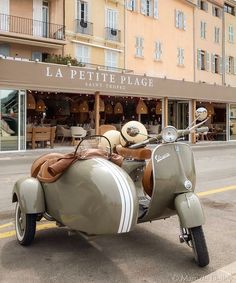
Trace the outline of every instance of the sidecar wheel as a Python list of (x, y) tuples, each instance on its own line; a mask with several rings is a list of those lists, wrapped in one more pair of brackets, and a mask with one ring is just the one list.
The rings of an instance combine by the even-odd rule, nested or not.
[(34, 238), (35, 234), (36, 224), (37, 214), (26, 214), (22, 212), (20, 207), (19, 202), (17, 202), (15, 212), (15, 224), (16, 236), (18, 241), (21, 245), (26, 246), (30, 245)]
[(202, 226), (197, 226), (199, 227), (189, 228), (190, 235), (191, 237), (192, 247), (194, 252), (195, 258), (195, 260), (200, 267), (203, 267), (209, 264), (209, 256), (208, 251)]

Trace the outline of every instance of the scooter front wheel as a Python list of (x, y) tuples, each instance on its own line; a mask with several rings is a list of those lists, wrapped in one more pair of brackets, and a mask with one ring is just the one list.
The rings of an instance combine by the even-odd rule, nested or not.
[(191, 241), (193, 250), (195, 256), (195, 260), (200, 267), (203, 267), (209, 264), (209, 256), (208, 251), (202, 226), (200, 226), (191, 228), (188, 229), (191, 237)]
[(15, 222), (16, 236), (19, 243), (24, 246), (30, 245), (34, 238), (35, 234), (36, 224), (37, 214), (26, 214), (22, 212), (19, 202), (17, 202), (15, 212)]

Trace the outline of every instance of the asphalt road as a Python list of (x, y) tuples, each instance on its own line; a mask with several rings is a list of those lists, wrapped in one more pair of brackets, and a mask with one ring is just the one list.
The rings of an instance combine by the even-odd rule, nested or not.
[[(197, 183), (196, 192), (209, 192), (209, 194), (201, 197), (207, 221), (204, 227), (205, 234), (210, 256), (210, 264), (205, 268), (200, 268), (195, 265), (192, 252), (185, 244), (180, 244), (178, 238), (179, 231), (177, 216), (169, 219), (138, 225), (136, 229), (128, 234), (109, 236), (102, 236), (86, 239), (78, 234), (68, 235), (68, 230), (59, 228), (46, 229), (48, 224), (44, 221), (37, 226), (41, 230), (37, 232), (35, 240), (30, 247), (25, 248), (18, 245), (14, 235), (13, 213), (14, 207), (11, 203), (11, 192), (14, 182), (21, 177), (28, 175), (34, 154), (0, 155), (0, 282), (93, 282), (189, 282), (204, 278), (208, 274), (224, 266), (236, 261), (236, 162), (236, 146), (220, 146), (208, 149), (204, 148), (194, 148), (197, 176)], [(228, 282), (226, 275), (219, 278), (214, 278), (216, 282)], [(221, 192), (213, 191), (221, 188)]]

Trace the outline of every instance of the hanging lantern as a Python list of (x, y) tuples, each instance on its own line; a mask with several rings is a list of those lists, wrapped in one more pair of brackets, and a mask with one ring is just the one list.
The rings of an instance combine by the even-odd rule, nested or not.
[(123, 114), (123, 107), (121, 103), (119, 102), (117, 102), (114, 108), (114, 114)]
[(34, 96), (32, 94), (28, 92), (27, 95), (27, 109), (35, 109), (36, 107), (36, 102)]
[(88, 103), (87, 101), (83, 101), (79, 106), (79, 112), (81, 113), (85, 113), (89, 112), (89, 108)]
[(144, 101), (140, 99), (136, 108), (136, 113), (139, 114), (147, 114), (148, 112), (147, 106), (144, 102)]
[(113, 108), (111, 104), (106, 104), (105, 109), (105, 113), (108, 114), (113, 114)]
[(39, 99), (36, 104), (36, 111), (40, 112), (44, 112), (46, 107), (44, 101), (41, 99)]
[(73, 101), (70, 106), (70, 112), (73, 113), (79, 113), (79, 104), (80, 103), (76, 102)]
[(162, 113), (162, 102), (161, 101), (157, 101), (155, 112), (157, 115), (161, 115)]

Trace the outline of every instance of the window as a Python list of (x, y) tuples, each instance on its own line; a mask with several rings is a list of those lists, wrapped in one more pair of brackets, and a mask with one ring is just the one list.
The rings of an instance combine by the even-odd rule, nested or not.
[(175, 11), (175, 24), (176, 28), (186, 30), (186, 17), (182, 11), (176, 10)]
[(159, 15), (158, 14), (158, 0), (141, 0), (141, 14), (144, 14), (142, 15), (153, 17), (157, 19)]
[(226, 73), (231, 74), (236, 74), (236, 57), (230, 56), (226, 56), (225, 61), (225, 67)]
[(106, 50), (105, 53), (105, 64), (108, 68), (108, 70), (113, 70), (113, 69), (118, 67), (118, 53), (113, 51), (110, 51)]
[(212, 73), (219, 74), (223, 73), (222, 72), (222, 59), (219, 55), (213, 54), (211, 56), (211, 63)]
[(214, 42), (216, 43), (220, 43), (220, 28), (216, 27), (214, 29)]
[(158, 61), (162, 60), (161, 59), (162, 51), (162, 45), (160, 41), (156, 41), (158, 42), (155, 42), (155, 46), (154, 59)]
[(90, 59), (89, 52), (90, 54), (89, 50), (90, 51), (88, 46), (82, 45), (77, 45), (76, 50), (76, 58), (79, 62), (86, 63), (90, 63)]
[(183, 66), (184, 64), (184, 49), (182, 48), (178, 48), (177, 51), (177, 62), (179, 66)]
[(136, 0), (127, 0), (126, 5), (127, 9), (131, 11), (136, 11)]
[(141, 37), (136, 37), (136, 42), (135, 47), (136, 51), (135, 53), (136, 57), (143, 57), (143, 49), (144, 39)]
[(199, 70), (204, 70), (208, 71), (209, 69), (209, 53), (206, 51), (199, 49), (198, 48), (197, 55), (197, 66)]
[(202, 39), (206, 39), (206, 23), (202, 21), (201, 20), (200, 29), (200, 36)]
[(212, 8), (212, 15), (216, 17), (221, 18), (221, 13), (222, 13), (220, 8), (213, 5)]
[(0, 55), (5, 56), (6, 57), (10, 55), (10, 50), (9, 45), (5, 44), (1, 44), (0, 47)]
[(113, 29), (117, 29), (117, 22), (118, 14), (117, 10), (109, 9), (107, 9), (106, 12), (106, 27)]
[(235, 12), (234, 7), (226, 3), (224, 5), (224, 10), (227, 14), (228, 13), (232, 15), (235, 15)]
[(228, 30), (228, 40), (230, 43), (234, 43), (234, 30), (232, 25), (229, 25)]
[(198, 8), (202, 10), (207, 12), (208, 10), (208, 5), (207, 1), (199, 0), (198, 1)]
[(84, 1), (78, 0), (77, 3), (77, 17), (78, 19), (83, 21), (86, 22), (88, 21), (88, 3)]
[(39, 60), (41, 63), (42, 61), (42, 52), (32, 52), (32, 57), (31, 58), (34, 62), (36, 59)]

